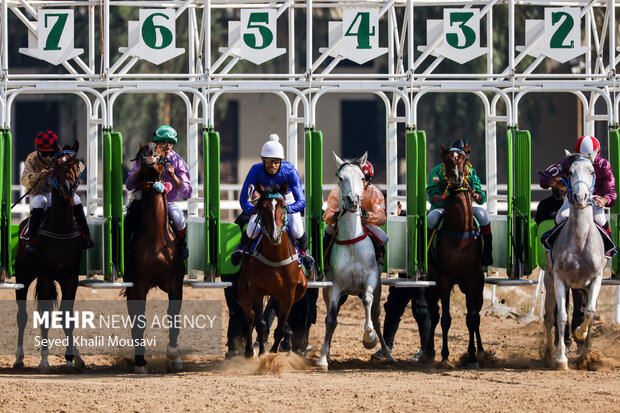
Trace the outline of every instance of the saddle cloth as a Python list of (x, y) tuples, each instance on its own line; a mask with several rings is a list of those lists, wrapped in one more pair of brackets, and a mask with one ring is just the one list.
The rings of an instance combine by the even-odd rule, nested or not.
[[(561, 230), (567, 221), (563, 221), (563, 222), (546, 232), (541, 236), (541, 242), (546, 250), (552, 252), (553, 244)], [(604, 244), (605, 251), (605, 255), (608, 259), (617, 253), (616, 246), (610, 236), (605, 229), (598, 224), (596, 225), (602, 237)]]

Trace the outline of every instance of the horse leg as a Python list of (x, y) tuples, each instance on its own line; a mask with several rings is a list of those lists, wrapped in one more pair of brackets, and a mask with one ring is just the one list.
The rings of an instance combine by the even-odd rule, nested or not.
[(554, 317), (556, 303), (555, 300), (555, 292), (554, 288), (553, 275), (551, 271), (547, 270), (544, 276), (545, 296), (545, 307), (544, 322), (546, 334), (546, 339), (544, 359), (547, 364), (551, 363), (553, 358), (554, 342), (552, 330), (553, 330), (555, 322), (555, 315)]
[(588, 328), (596, 313), (596, 305), (601, 286), (602, 280), (602, 274), (598, 274), (591, 283), (588, 292), (588, 301), (585, 309), (584, 316), (585, 317), (583, 322), (575, 331), (575, 335), (576, 339), (580, 340), (584, 340), (587, 336), (588, 332)]
[(442, 312), (441, 316), (442, 338), (442, 363), (448, 363), (449, 356), (448, 341), (448, 333), (451, 325), (450, 304), (450, 290), (442, 292), (441, 297), (441, 304)]
[[(177, 342), (179, 333), (179, 329), (175, 322), (170, 324), (169, 331), (169, 342), (166, 349), (167, 360), (170, 360), (170, 367), (171, 371), (181, 371), (183, 364), (180, 354), (180, 350)], [(175, 285), (171, 286), (168, 295), (169, 302), (167, 310), (167, 314), (170, 320), (174, 320), (176, 316), (180, 313), (182, 304), (182, 284), (175, 281)]]
[(372, 322), (375, 329), (377, 335), (381, 344), (382, 351), (386, 359), (392, 362), (396, 362), (396, 359), (392, 356), (390, 348), (387, 345), (381, 330), (380, 313), (380, 305), (381, 287), (379, 286), (374, 289), (374, 295), (372, 304), (371, 309)]
[(430, 326), (426, 343), (422, 343), (423, 350), (424, 362), (432, 362), (435, 356), (434, 339), (436, 328), (439, 322), (439, 311), (437, 287), (428, 287), (426, 293), (426, 298), (430, 320)]
[(466, 303), (467, 309), (466, 322), (469, 332), (469, 342), (468, 347), (469, 359), (469, 363), (468, 367), (472, 369), (478, 369), (479, 367), (476, 357), (476, 347), (474, 343), (474, 334), (477, 338), (478, 350), (479, 354), (483, 352), (479, 329), (480, 325), (480, 315), (479, 313), (482, 307), (482, 290), (481, 290), (471, 292), (466, 295)]
[[(127, 304), (128, 314), (131, 320), (134, 320), (131, 331), (133, 343), (142, 342), (143, 335), (146, 327), (145, 323), (139, 322), (140, 317), (144, 317), (146, 304), (146, 293), (144, 285), (134, 285), (134, 287), (128, 288), (127, 291)], [(144, 355), (145, 355), (145, 350), (143, 345), (134, 346), (134, 373), (141, 374), (147, 374), (148, 372)], [(139, 283), (139, 281), (134, 281), (134, 283)]]
[(263, 296), (257, 298), (254, 302), (253, 306), (253, 310), (255, 315), (255, 326), (257, 333), (257, 338), (259, 346), (259, 355), (265, 354), (265, 343), (268, 335), (267, 328), (267, 322), (266, 324), (263, 308)]
[[(49, 274), (43, 274), (38, 277), (36, 288), (38, 300), (38, 312), (42, 314), (49, 314), (51, 317), (51, 312), (53, 309), (53, 304), (57, 297), (57, 292), (53, 280)], [(39, 364), (39, 371), (47, 375), (50, 371), (50, 365), (48, 359), (49, 354), (48, 339), (49, 326), (42, 322), (41, 329), (41, 340), (42, 344), (41, 349), (41, 360)]]
[(316, 366), (326, 369), (328, 368), (328, 360), (331, 342), (333, 334), (337, 325), (337, 318), (340, 307), (339, 303), (342, 292), (337, 285), (330, 287), (328, 287), (324, 293), (324, 298), (327, 305), (327, 314), (325, 320), (325, 335), (323, 345), (322, 345), (320, 357), (316, 363)]
[(271, 353), (277, 353), (281, 340), (285, 337), (288, 318), (293, 302), (293, 297), (291, 296), (289, 297), (280, 297), (278, 301), (279, 301), (278, 312), (278, 322), (276, 328), (274, 332), (274, 342), (270, 350)]
[(363, 339), (363, 343), (364, 347), (368, 349), (372, 349), (376, 346), (377, 342), (377, 335), (375, 331), (371, 317), (371, 309), (373, 302), (373, 297), (374, 289), (372, 285), (367, 285), (366, 290), (361, 296), (362, 302), (364, 306), (365, 312), (365, 321)]
[(28, 315), (26, 306), (27, 304), (27, 295), (29, 286), (33, 280), (27, 280), (26, 282), (22, 282), (18, 276), (16, 276), (16, 282), (25, 284), (23, 289), (16, 290), (16, 298), (18, 310), (17, 314), (18, 336), (16, 354), (16, 359), (13, 365), (13, 368), (18, 369), (23, 369), (24, 365), (23, 361), (24, 357), (23, 340), (24, 342), (24, 333), (28, 319)]
[[(79, 353), (79, 351), (75, 345), (73, 334), (74, 325), (70, 321), (69, 323), (63, 322), (64, 333), (67, 338), (67, 344), (65, 358), (67, 367), (85, 367), (85, 364)], [(73, 314), (75, 297), (77, 288), (77, 275), (71, 278), (71, 282), (61, 284), (62, 300), (59, 309), (64, 318), (66, 314)]]
[(568, 361), (565, 352), (564, 332), (566, 327), (568, 316), (565, 308), (566, 292), (566, 288), (564, 282), (556, 276), (554, 279), (554, 285), (557, 308), (557, 316), (558, 342), (555, 360), (556, 368), (561, 369), (568, 369)]
[(254, 328), (255, 312), (253, 308), (253, 304), (250, 290), (249, 289), (249, 282), (244, 279), (241, 275), (238, 286), (238, 293), (239, 301), (245, 317), (246, 322), (245, 327), (245, 336), (246, 340), (245, 347), (245, 358), (252, 358), (254, 355), (254, 351), (252, 337), (252, 333)]

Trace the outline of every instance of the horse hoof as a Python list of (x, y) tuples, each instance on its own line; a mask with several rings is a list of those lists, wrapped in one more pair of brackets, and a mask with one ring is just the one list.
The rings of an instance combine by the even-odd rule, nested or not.
[(419, 358), (418, 357), (418, 362), (422, 364), (426, 364), (434, 362), (435, 356), (435, 352), (433, 351), (423, 351)]
[(171, 360), (170, 366), (170, 370), (173, 372), (177, 372), (182, 370), (183, 368), (183, 363), (180, 357), (175, 358), (177, 359)]
[(321, 356), (317, 361), (315, 364), (318, 367), (324, 370), (328, 370), (328, 362), (327, 357), (325, 357)]
[(448, 359), (443, 359), (439, 364), (439, 366), (438, 367), (442, 369), (452, 369), (453, 367), (453, 366), (449, 361)]
[(563, 361), (557, 361), (556, 359), (555, 365), (555, 369), (558, 370), (568, 370), (568, 362), (567, 360)]
[(469, 362), (467, 368), (471, 370), (480, 370), (480, 366), (479, 366), (478, 362)]
[(366, 349), (372, 349), (376, 347), (378, 341), (376, 333), (373, 331), (369, 332), (365, 332), (363, 338), (363, 344)]
[(250, 359), (254, 357), (254, 352), (253, 350), (251, 351), (245, 351), (244, 356), (245, 354), (245, 358)]
[(48, 362), (47, 361), (43, 362), (43, 361), (39, 364), (38, 368), (40, 373), (45, 374), (49, 374), (51, 370), (51, 368)]
[(74, 361), (67, 360), (65, 364), (65, 367), (71, 368), (75, 367)]
[(145, 365), (143, 366), (135, 366), (134, 369), (134, 374), (146, 374), (148, 373), (147, 366)]
[(584, 341), (587, 336), (587, 329), (581, 329), (581, 327), (579, 327), (575, 330), (574, 335), (577, 341)]
[(172, 346), (168, 343), (166, 350), (166, 355), (169, 361), (170, 360), (176, 360), (180, 355), (179, 347), (177, 346)]
[(77, 368), (86, 368), (86, 365), (84, 361), (80, 356), (76, 356), (74, 359), (74, 366)]
[(15, 361), (13, 365), (13, 369), (24, 369), (25, 367), (23, 361)]

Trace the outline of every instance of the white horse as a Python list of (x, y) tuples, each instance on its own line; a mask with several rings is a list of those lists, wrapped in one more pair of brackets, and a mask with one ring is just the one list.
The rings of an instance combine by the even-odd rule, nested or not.
[(575, 338), (579, 341), (585, 340), (585, 351), (589, 350), (591, 345), (590, 324), (596, 312), (596, 304), (601, 285), (603, 272), (607, 262), (603, 240), (594, 222), (592, 202), (592, 193), (594, 188), (595, 176), (592, 160), (579, 154), (571, 154), (566, 151), (572, 162), (567, 179), (570, 208), (569, 217), (553, 244), (553, 252), (546, 252), (546, 271), (544, 280), (547, 291), (545, 305), (546, 357), (550, 359), (553, 352), (553, 338), (552, 329), (554, 322), (554, 306), (557, 306), (558, 343), (555, 356), (555, 367), (559, 369), (568, 369), (568, 362), (565, 352), (564, 333), (567, 321), (565, 306), (566, 292), (567, 288), (586, 289), (588, 298), (585, 313), (585, 320), (575, 331)]
[(326, 278), (334, 283), (332, 287), (324, 289), (323, 296), (327, 308), (325, 337), (320, 356), (316, 365), (327, 369), (332, 336), (337, 324), (337, 318), (340, 307), (345, 302), (348, 295), (356, 295), (361, 298), (365, 309), (365, 319), (363, 345), (370, 350), (376, 346), (378, 335), (385, 359), (395, 361), (381, 334), (380, 316), (381, 271), (378, 267), (372, 242), (362, 224), (361, 215), (361, 202), (364, 189), (364, 176), (361, 169), (367, 158), (367, 152), (357, 161), (343, 161), (334, 152), (334, 157), (338, 167), (337, 175), (340, 181), (339, 186), (340, 190), (339, 207), (341, 211), (337, 224), (337, 232), (333, 243), (329, 269), (326, 273)]

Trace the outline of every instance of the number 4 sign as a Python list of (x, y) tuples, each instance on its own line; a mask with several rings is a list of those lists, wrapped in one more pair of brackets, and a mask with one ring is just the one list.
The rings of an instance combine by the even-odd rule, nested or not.
[(141, 58), (157, 65), (179, 56), (185, 52), (185, 48), (176, 48), (176, 39), (175, 10), (171, 9), (141, 9), (139, 12), (139, 21), (129, 21), (128, 48), (119, 48), (119, 51), (124, 52), (128, 51), (132, 55)]
[(20, 48), (18, 52), (57, 65), (83, 53), (84, 49), (74, 49), (74, 11), (71, 9), (49, 9), (47, 10), (39, 10), (38, 14), (37, 29), (37, 34), (28, 31), (28, 48)]

